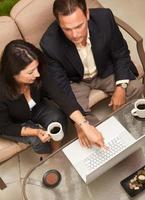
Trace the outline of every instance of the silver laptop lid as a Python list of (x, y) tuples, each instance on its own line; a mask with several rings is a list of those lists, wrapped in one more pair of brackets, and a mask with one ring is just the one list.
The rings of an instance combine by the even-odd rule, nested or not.
[[(141, 145), (142, 141), (144, 141), (144, 138), (145, 136), (142, 136), (136, 140), (120, 123), (118, 120), (113, 117), (111, 117), (102, 123), (98, 126), (97, 127), (102, 133), (104, 137), (106, 142), (107, 142), (112, 139), (111, 138), (116, 136), (118, 134), (123, 131), (126, 136), (127, 134), (129, 138), (128, 141), (131, 142), (129, 147), (114, 157), (110, 160), (105, 163), (100, 167), (95, 170), (95, 172), (88, 173), (88, 170), (82, 165), (79, 166), (79, 161), (85, 159), (85, 157), (92, 153), (93, 149), (89, 149), (81, 147), (78, 140), (75, 141), (69, 145), (64, 148), (63, 151), (68, 158), (72, 164), (76, 169), (85, 182), (88, 183), (90, 182), (103, 173), (119, 162), (138, 149)], [(97, 147), (92, 147), (95, 148)]]

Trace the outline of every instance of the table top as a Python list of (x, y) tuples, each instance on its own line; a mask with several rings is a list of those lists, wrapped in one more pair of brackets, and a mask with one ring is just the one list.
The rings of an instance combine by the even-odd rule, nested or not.
[[(85, 184), (73, 167), (66, 157), (61, 149), (51, 155), (45, 160), (39, 163), (30, 170), (27, 174), (24, 180), (23, 186), (23, 190), (24, 198), (29, 200), (38, 199), (49, 200), (47, 199), (54, 200), (97, 200), (95, 199), (102, 200), (110, 199), (121, 200), (129, 200), (130, 198), (124, 190), (120, 184), (121, 179), (122, 180), (140, 168), (145, 164), (145, 144), (141, 148), (125, 159), (113, 167), (95, 180), (91, 183), (87, 185)], [(145, 120), (136, 118), (132, 116), (130, 112), (133, 107), (134, 101), (130, 102), (117, 111), (112, 113), (110, 116), (112, 115), (120, 121), (129, 132), (131, 132), (134, 137), (137, 138), (145, 133)], [(43, 185), (42, 180), (43, 174), (50, 169), (55, 169), (59, 171), (62, 177), (62, 179), (59, 185), (52, 189), (50, 189)], [(145, 200), (145, 190), (135, 197), (136, 200)]]

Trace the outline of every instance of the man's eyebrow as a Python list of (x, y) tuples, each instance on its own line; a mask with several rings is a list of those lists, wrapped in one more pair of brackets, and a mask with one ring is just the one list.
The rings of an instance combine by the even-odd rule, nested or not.
[(81, 26), (81, 24), (82, 26), (84, 22), (83, 22), (78, 25), (74, 27), (63, 27), (62, 25), (62, 29), (67, 29), (68, 30), (75, 29)]

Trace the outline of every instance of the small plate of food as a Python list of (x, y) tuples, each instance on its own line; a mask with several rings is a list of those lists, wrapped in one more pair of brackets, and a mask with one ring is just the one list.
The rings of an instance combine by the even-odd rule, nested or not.
[(132, 197), (138, 194), (145, 189), (145, 166), (144, 166), (132, 174), (127, 177), (128, 178), (123, 179), (120, 183), (127, 193)]

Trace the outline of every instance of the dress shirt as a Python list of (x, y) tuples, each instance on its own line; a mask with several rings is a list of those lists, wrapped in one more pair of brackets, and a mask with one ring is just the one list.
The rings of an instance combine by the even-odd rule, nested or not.
[(81, 45), (81, 44), (76, 46), (78, 52), (84, 67), (84, 74), (83, 79), (90, 79), (97, 75), (97, 69), (94, 59), (91, 47), (90, 37), (89, 30), (88, 32), (86, 44), (86, 46)]
[[(83, 78), (84, 80), (87, 79), (91, 79), (97, 75), (97, 69), (94, 59), (92, 51), (92, 47), (90, 39), (89, 29), (88, 31), (86, 45), (87, 46), (84, 46), (80, 44), (76, 46), (78, 52), (84, 67), (84, 74)], [(126, 79), (124, 80), (120, 80), (116, 81), (116, 85), (122, 84), (123, 83), (127, 83), (128, 85), (129, 81), (130, 80)]]

